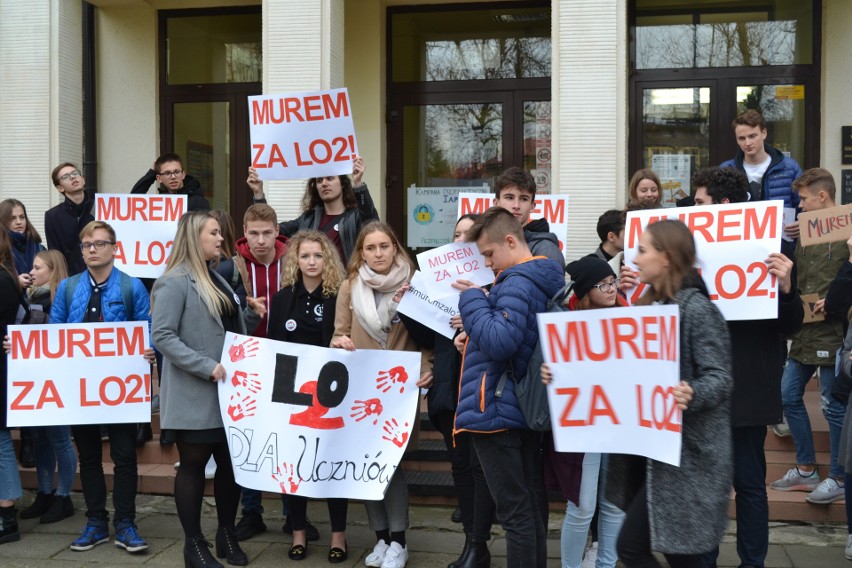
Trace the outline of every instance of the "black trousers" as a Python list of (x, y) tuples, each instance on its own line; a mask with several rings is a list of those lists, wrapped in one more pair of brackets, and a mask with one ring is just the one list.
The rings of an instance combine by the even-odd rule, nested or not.
[[(327, 498), (327, 505), (332, 532), (345, 532), (346, 526), (348, 507), (348, 499), (342, 498)], [(300, 531), (306, 529), (307, 517), (306, 513), (308, 498), (295, 495), (288, 495), (289, 503), (289, 512), (288, 516), (293, 531)]]
[[(135, 521), (135, 501), (137, 490), (137, 458), (135, 442), (137, 425), (133, 424), (115, 424), (107, 425), (110, 447), (110, 456), (114, 465), (114, 476), (113, 503), (115, 511), (114, 524), (119, 531)], [(71, 427), (79, 459), (80, 478), (87, 509), (86, 515), (89, 519), (98, 520), (108, 523), (109, 515), (106, 509), (107, 490), (103, 467), (102, 443), (99, 425), (76, 425)]]
[[(442, 412), (430, 417), (434, 425), (442, 435), (450, 457), (453, 479), (461, 513), (463, 527), (466, 533), (471, 533), (473, 529), (474, 505), (474, 482), (471, 464), (471, 450), (470, 434), (464, 432), (460, 433), (453, 438), (454, 418), (455, 414), (451, 412)], [(489, 533), (490, 531), (490, 519), (489, 517)], [(493, 516), (493, 505), (491, 509)]]

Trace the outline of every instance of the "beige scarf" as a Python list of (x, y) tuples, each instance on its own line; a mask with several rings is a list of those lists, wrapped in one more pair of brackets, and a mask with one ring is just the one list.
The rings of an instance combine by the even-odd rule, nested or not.
[[(359, 268), (359, 277), (354, 279), (351, 289), (353, 312), (361, 325), (373, 339), (379, 343), (382, 349), (386, 349), (388, 337), (398, 304), (391, 301), (395, 293), (410, 277), (410, 265), (401, 254), (397, 254), (389, 274), (383, 275), (374, 271), (365, 263)], [(381, 294), (377, 303), (375, 293)]]

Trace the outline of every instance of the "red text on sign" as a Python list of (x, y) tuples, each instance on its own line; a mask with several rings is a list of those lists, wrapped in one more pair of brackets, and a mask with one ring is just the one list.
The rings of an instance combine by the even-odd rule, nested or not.
[(107, 377), (98, 382), (95, 392), (90, 392), (90, 381), (85, 378), (80, 378), (80, 407), (105, 406), (117, 406), (122, 404), (141, 403), (150, 401), (150, 374), (145, 374), (141, 376), (137, 374), (131, 374), (124, 378), (113, 376)]
[(50, 330), (15, 330), (10, 333), (11, 349), (11, 359), (54, 359), (78, 356), (89, 357), (103, 357), (133, 355), (143, 355), (145, 346), (145, 331), (143, 327), (128, 328), (120, 327), (79, 328), (65, 329), (57, 327)]
[(12, 381), (13, 392), (17, 389), (21, 389), (15, 397), (10, 406), (10, 410), (41, 410), (46, 404), (50, 403), (54, 404), (58, 408), (65, 408), (53, 380), (45, 380), (35, 402), (30, 395), (35, 386), (35, 381)]
[(593, 345), (589, 328), (590, 322), (582, 321), (569, 321), (560, 326), (554, 323), (549, 323), (545, 326), (550, 353), (556, 363), (587, 360), (594, 361), (631, 358), (675, 361), (678, 347), (678, 329), (676, 316), (645, 316), (640, 318), (626, 317), (616, 317), (599, 320), (602, 345)]
[(170, 198), (165, 196), (130, 197), (124, 198), (117, 196), (105, 196), (97, 201), (97, 214), (95, 218), (106, 221), (154, 221), (177, 222), (184, 213), (183, 200)]
[(346, 91), (341, 91), (336, 93), (325, 93), (301, 97), (286, 97), (272, 98), (252, 101), (252, 124), (256, 125), (317, 121), (350, 116)]
[(636, 396), (639, 426), (659, 430), (665, 430), (673, 432), (681, 432), (680, 418), (681, 414), (674, 397), (674, 387), (665, 388), (660, 385), (655, 386), (648, 397), (643, 396), (643, 389), (641, 385), (636, 385)]
[(119, 241), (116, 244), (117, 249), (115, 257), (116, 261), (127, 264), (160, 266), (168, 263), (168, 258), (173, 242), (172, 240), (165, 242), (153, 241), (146, 247), (140, 242), (134, 242), (134, 251), (132, 263), (128, 261), (125, 252), (123, 242)]
[(575, 408), (581, 390), (577, 387), (556, 388), (555, 394), (568, 397), (559, 420), (561, 427), (593, 426), (598, 418), (607, 418), (614, 425), (621, 424), (602, 386), (593, 384), (587, 414), (582, 414), (583, 408)]

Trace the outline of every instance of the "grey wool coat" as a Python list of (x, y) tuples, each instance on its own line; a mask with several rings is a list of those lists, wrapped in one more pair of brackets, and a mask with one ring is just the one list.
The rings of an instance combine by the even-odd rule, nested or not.
[(607, 498), (625, 511), (641, 486), (643, 474), (646, 486), (652, 551), (673, 554), (695, 554), (707, 552), (717, 546), (727, 525), (727, 507), (733, 476), (730, 400), (733, 385), (730, 341), (727, 326), (720, 312), (701, 291), (695, 288), (686, 288), (677, 293), (675, 299), (680, 308), (680, 379), (690, 384), (694, 391), (693, 398), (682, 415), (682, 443), (680, 468), (638, 456), (611, 455), (607, 475)]
[[(161, 426), (168, 429), (203, 430), (223, 427), (218, 398), (218, 384), (208, 380), (220, 358), (224, 343), (225, 333), (219, 317), (211, 315), (198, 293), (195, 278), (182, 269), (178, 268), (157, 280), (153, 288), (152, 335), (154, 345), (164, 356), (160, 390)], [(260, 318), (247, 306), (237, 320), (239, 333), (246, 334), (246, 327), (254, 329)], [(228, 285), (220, 275), (210, 273), (229, 289)]]
[[(838, 460), (844, 467), (846, 472), (852, 472), (852, 396), (850, 396), (847, 403), (845, 419), (844, 419), (838, 453)], [(850, 361), (850, 352), (852, 352), (852, 325), (850, 325), (847, 331), (840, 356), (840, 364), (841, 362), (840, 375), (836, 380), (843, 380), (852, 377), (852, 361)]]

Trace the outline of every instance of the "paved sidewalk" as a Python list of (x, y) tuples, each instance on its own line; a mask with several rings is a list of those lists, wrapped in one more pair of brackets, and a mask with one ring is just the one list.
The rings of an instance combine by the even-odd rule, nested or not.
[[(74, 493), (73, 498), (77, 511), (74, 516), (60, 523), (41, 525), (37, 519), (21, 521), (22, 537), (20, 542), (0, 544), (0, 567), (66, 568), (87, 566), (122, 567), (135, 565), (183, 567), (183, 538), (172, 497), (141, 495), (137, 498), (138, 511), (137, 522), (141, 534), (151, 545), (146, 553), (131, 555), (110, 543), (101, 545), (87, 552), (73, 552), (68, 547), (85, 523), (82, 495)], [(846, 531), (843, 525), (796, 525), (773, 523), (770, 535), (771, 546), (766, 568), (823, 568), (852, 566), (844, 557)], [(444, 568), (457, 557), (464, 539), (459, 526), (450, 522), (450, 508), (415, 506), (410, 511), (411, 528), (408, 534), (409, 568)], [(252, 567), (278, 567), (295, 563), (286, 557), (291, 538), (281, 532), (280, 502), (269, 499), (264, 502), (268, 532), (243, 543)], [(350, 504), (347, 537), (350, 557), (341, 567), (363, 566), (363, 560), (374, 543), (374, 536), (367, 527), (365, 511), (362, 505), (354, 501)], [(298, 564), (302, 568), (329, 566), (326, 560), (329, 527), (325, 502), (310, 502), (309, 515), (320, 531), (322, 540), (309, 546), (307, 559)], [(562, 519), (561, 515), (551, 514), (548, 538), (549, 567), (559, 567), (559, 535)], [(723, 541), (719, 567), (729, 567), (738, 565), (733, 534), (730, 530)], [(505, 567), (505, 540), (497, 527), (491, 541), (492, 567)], [(212, 499), (204, 498), (202, 528), (211, 540), (216, 528), (215, 511)], [(29, 494), (22, 501), (27, 504), (33, 498)]]

